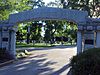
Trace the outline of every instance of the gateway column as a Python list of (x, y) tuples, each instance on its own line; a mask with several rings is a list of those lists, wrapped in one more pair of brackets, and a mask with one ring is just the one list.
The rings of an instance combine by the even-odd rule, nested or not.
[(82, 51), (82, 33), (83, 32), (79, 31), (77, 33), (77, 54), (81, 53)]
[(10, 39), (9, 43), (10, 47), (9, 52), (13, 60), (14, 59), (16, 58), (16, 28), (12, 27), (10, 30)]
[(78, 25), (77, 38), (77, 54), (81, 53), (84, 49), (84, 40), (83, 29), (83, 25)]
[(97, 31), (96, 38), (96, 47), (99, 48), (100, 48), (100, 31)]
[(2, 48), (2, 29), (0, 27), (0, 48)]

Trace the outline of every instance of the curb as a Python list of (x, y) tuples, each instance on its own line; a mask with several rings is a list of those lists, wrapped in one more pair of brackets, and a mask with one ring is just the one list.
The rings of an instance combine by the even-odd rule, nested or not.
[(10, 60), (6, 62), (0, 64), (0, 68), (1, 67), (5, 66), (14, 62), (16, 60)]

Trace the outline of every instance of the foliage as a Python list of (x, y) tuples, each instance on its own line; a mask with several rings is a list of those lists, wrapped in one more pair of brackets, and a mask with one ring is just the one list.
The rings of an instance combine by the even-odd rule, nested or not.
[(52, 44), (52, 39), (53, 35), (52, 35), (54, 27), (53, 26), (53, 21), (46, 21), (45, 24), (46, 22), (45, 28), (45, 32), (44, 39), (46, 43), (49, 43), (49, 40)]
[[(1, 8), (0, 13), (0, 20), (6, 20), (8, 18), (9, 14), (11, 14), (27, 10), (33, 9), (35, 8), (44, 6), (45, 2), (44, 4), (43, 0), (0, 0), (0, 10)], [(70, 37), (72, 40), (76, 38), (76, 34), (72, 33), (73, 32), (77, 33), (75, 32), (77, 31), (73, 29), (76, 27), (72, 26), (72, 29), (70, 25), (71, 24), (66, 23), (66, 21), (46, 21), (45, 31), (45, 35), (44, 39), (47, 41), (50, 41), (52, 44), (54, 40), (54, 37), (62, 37), (60, 36)], [(18, 41), (25, 40), (25, 39), (29, 40), (29, 37), (32, 42), (32, 40), (36, 41), (41, 40), (41, 31), (42, 33), (41, 29), (42, 27), (37, 26), (39, 25), (32, 26), (32, 23), (39, 23), (37, 22), (32, 22), (28, 23), (23, 23), (19, 25), (18, 25), (17, 40)], [(58, 7), (62, 7), (62, 4), (61, 6), (60, 1), (56, 0), (54, 1), (56, 2), (49, 4), (52, 5), (52, 4)], [(32, 27), (31, 28), (30, 34), (28, 34), (27, 29), (28, 26)], [(69, 34), (70, 32), (71, 34), (71, 35)]]
[(26, 25), (22, 23), (23, 24), (19, 24), (18, 29), (18, 31), (16, 33), (16, 40), (22, 42), (20, 41), (25, 40), (27, 35), (25, 34), (27, 34), (27, 30)]
[[(42, 24), (39, 23), (38, 21), (35, 21), (35, 22), (31, 23), (31, 25), (30, 25), (30, 38), (33, 41), (39, 42), (41, 39), (42, 36), (41, 36), (41, 27), (42, 27)], [(35, 43), (33, 42), (33, 43)]]
[(79, 74), (84, 75), (100, 75), (100, 48), (92, 48), (94, 49), (90, 49), (85, 51), (84, 52), (77, 55), (72, 58), (71, 61), (72, 71), (73, 75), (81, 75)]
[(10, 14), (21, 12), (23, 11), (32, 9), (38, 7), (44, 6), (44, 2), (41, 0), (0, 0), (0, 20), (7, 20)]
[[(32, 22), (22, 23), (22, 24), (18, 26), (17, 39), (20, 40), (25, 40), (27, 37), (27, 43), (32, 42), (32, 40), (35, 41), (40, 41), (41, 35), (41, 27), (39, 27), (38, 23), (37, 25), (33, 25), (34, 22), (34, 24), (39, 22), (37, 21), (38, 22), (34, 21), (35, 22), (30, 21)], [(18, 3), (15, 10), (18, 11), (22, 11), (32, 9), (39, 7), (44, 6), (44, 2), (41, 0), (21, 0), (23, 1), (19, 1), (18, 0), (19, 4)], [(30, 32), (32, 33), (28, 33), (28, 29), (27, 31), (28, 27), (30, 27)], [(21, 6), (19, 5), (22, 4)], [(21, 2), (22, 2), (22, 3), (21, 4)], [(30, 39), (29, 40), (29, 38), (30, 38)]]
[(13, 59), (11, 55), (6, 49), (7, 48), (0, 48), (0, 60), (6, 61), (9, 60)]
[[(62, 21), (46, 21), (45, 24), (46, 22), (45, 29), (45, 33), (44, 40), (47, 42), (51, 41), (50, 42), (51, 44), (54, 43), (54, 37), (59, 34), (62, 34), (63, 28), (63, 26)], [(57, 33), (58, 33), (58, 34), (57, 35)], [(55, 34), (56, 34), (56, 35), (55, 36)]]
[(77, 25), (75, 23), (71, 22), (67, 22), (66, 29), (64, 32), (66, 36), (67, 35), (69, 39), (69, 41), (71, 44), (75, 42), (76, 42), (77, 36)]
[[(74, 40), (74, 42), (76, 38), (77, 28), (76, 24), (70, 22), (70, 23), (63, 20), (64, 21), (46, 21), (45, 31), (45, 35), (44, 38), (46, 42), (49, 42), (49, 40), (52, 44), (54, 42), (54, 38), (56, 37), (60, 37), (58, 38), (63, 37), (70, 38), (70, 41)], [(64, 41), (59, 41), (62, 42)]]
[(28, 3), (29, 0), (0, 0), (0, 20), (4, 20), (8, 19), (8, 18), (10, 14), (22, 11), (31, 9), (31, 8)]
[(32, 5), (32, 9), (39, 7), (40, 7), (44, 6), (45, 2), (42, 1), (44, 0), (29, 0), (29, 3), (31, 7)]
[(53, 7), (62, 8), (62, 6), (60, 0), (55, 0), (55, 2), (52, 2), (52, 1), (47, 4), (46, 6), (49, 7)]
[[(100, 12), (99, 14), (100, 10), (100, 0), (66, 0), (68, 1), (64, 0), (61, 0), (61, 2), (63, 6), (63, 8), (73, 9), (80, 10), (87, 11), (89, 15), (89, 17), (93, 17), (97, 18), (98, 17), (99, 19), (100, 15)], [(67, 5), (66, 3), (67, 1)]]
[(8, 15), (10, 12), (12, 8), (12, 4), (7, 0), (3, 1), (5, 0), (0, 0), (0, 20), (4, 20), (8, 18), (9, 15)]

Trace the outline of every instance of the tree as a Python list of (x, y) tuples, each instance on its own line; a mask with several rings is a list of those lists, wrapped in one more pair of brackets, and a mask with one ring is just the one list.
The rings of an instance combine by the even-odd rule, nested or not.
[(51, 44), (54, 43), (54, 37), (60, 37), (64, 36), (64, 32), (63, 34), (64, 30), (64, 25), (65, 21), (46, 21), (45, 33), (45, 37), (44, 38), (46, 42), (49, 42), (49, 40)]
[(27, 35), (25, 34), (27, 34), (26, 25), (22, 23), (23, 24), (19, 24), (18, 29), (18, 31), (16, 33), (16, 39), (18, 42), (22, 42), (22, 40), (25, 40)]
[[(66, 0), (61, 0), (61, 2), (63, 6), (63, 8), (75, 9), (80, 10), (87, 11), (89, 15), (89, 17), (93, 17), (97, 18), (100, 17), (100, 12), (99, 14), (100, 10), (100, 0), (68, 0), (64, 1)], [(68, 2), (66, 5), (65, 2)]]
[(33, 42), (34, 45), (35, 42), (39, 42), (40, 41), (42, 36), (41, 37), (41, 32), (42, 24), (37, 21), (36, 21), (32, 23), (31, 22), (30, 29), (30, 38)]
[[(70, 43), (72, 43), (72, 39), (74, 42), (77, 36), (76, 36), (76, 33), (77, 33), (77, 25), (74, 23), (73, 22), (69, 22), (69, 21), (54, 21), (54, 23), (52, 22), (52, 24), (54, 24), (54, 28), (55, 28), (55, 30), (53, 36), (55, 36), (55, 37), (69, 37), (70, 38)], [(51, 6), (51, 7), (58, 7), (58, 8), (70, 9), (71, 8), (72, 9), (72, 6), (69, 5), (69, 2), (67, 0), (65, 1), (65, 0), (55, 0), (55, 2), (51, 2), (47, 4), (47, 6)], [(77, 3), (75, 0), (74, 1), (73, 3), (75, 3), (76, 2)], [(75, 8), (73, 8), (74, 10)], [(72, 1), (72, 0), (71, 0)], [(71, 3), (70, 3), (71, 4)], [(73, 6), (74, 7), (74, 6)], [(49, 38), (50, 38), (50, 37)], [(63, 41), (62, 42), (63, 42)]]
[(31, 9), (31, 7), (28, 2), (30, 1), (28, 0), (0, 0), (0, 20), (7, 20), (10, 14), (22, 11)]
[(45, 4), (46, 3), (42, 1), (44, 0), (29, 0), (29, 3), (32, 8), (32, 9), (44, 6)]
[(53, 7), (62, 8), (61, 2), (59, 0), (55, 0), (55, 2), (52, 2), (52, 1), (47, 4), (46, 6)]
[(46, 21), (45, 24), (46, 22), (45, 30), (45, 34), (44, 39), (46, 43), (49, 43), (49, 40), (52, 45), (52, 37), (54, 36), (51, 35), (53, 30), (53, 26), (51, 21)]
[(12, 8), (12, 4), (7, 0), (0, 0), (0, 20), (4, 20), (8, 18), (9, 15), (8, 15), (10, 12)]
[[(33, 9), (37, 7), (41, 7), (41, 6), (44, 6), (44, 2), (42, 0), (18, 0), (17, 2), (15, 2), (16, 4), (15, 4), (15, 7), (16, 9), (13, 9), (13, 11), (18, 11), (18, 12), (25, 11), (25, 10)], [(27, 37), (26, 37), (26, 35), (24, 36), (25, 37), (27, 38), (27, 43), (33, 42), (31, 40), (33, 40), (36, 41), (40, 39), (40, 35), (41, 35), (41, 28), (38, 25), (37, 26), (35, 26), (34, 25), (32, 26), (33, 23), (32, 23), (32, 21), (31, 22), (24, 23), (26, 25), (26, 32), (28, 27), (31, 26), (31, 29), (34, 29), (30, 31), (32, 33), (29, 33), (27, 32)], [(20, 30), (17, 33), (22, 31)], [(32, 32), (32, 31), (35, 30), (35, 32)], [(36, 31), (38, 31), (38, 33)], [(35, 23), (34, 21), (33, 21)], [(37, 23), (37, 22), (36, 22)], [(18, 26), (19, 26), (19, 25)], [(34, 27), (33, 27), (34, 26)], [(38, 27), (39, 27), (39, 28)], [(21, 33), (22, 34), (22, 33)]]

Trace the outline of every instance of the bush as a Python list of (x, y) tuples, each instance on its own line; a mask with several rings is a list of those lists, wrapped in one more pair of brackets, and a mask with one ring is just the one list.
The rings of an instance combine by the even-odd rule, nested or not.
[(82, 53), (79, 54), (75, 56), (71, 59), (71, 63), (72, 69), (71, 67), (72, 71), (72, 75), (100, 75), (100, 48), (95, 48), (87, 50)]
[(0, 60), (9, 60), (14, 59), (10, 53), (5, 49), (7, 48), (0, 48)]
[(0, 59), (4, 59), (6, 57), (5, 52), (6, 54), (6, 48), (0, 48)]

